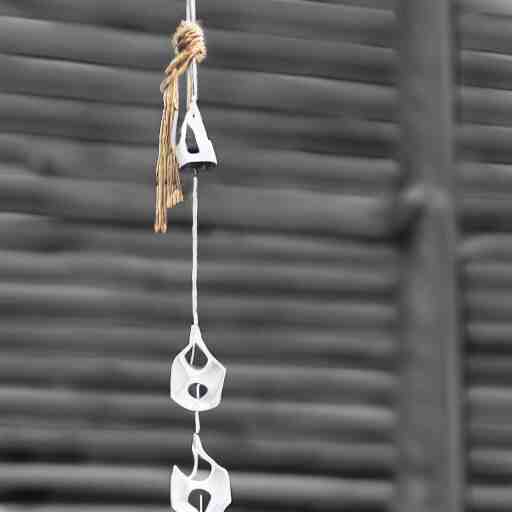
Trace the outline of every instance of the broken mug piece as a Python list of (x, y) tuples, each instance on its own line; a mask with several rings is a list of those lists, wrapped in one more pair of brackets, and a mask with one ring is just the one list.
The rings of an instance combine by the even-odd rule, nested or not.
[(181, 128), (180, 139), (176, 147), (176, 154), (178, 163), (180, 170), (191, 170), (198, 171), (211, 168), (217, 166), (217, 158), (211, 140), (209, 139), (196, 101), (192, 101), (186, 114)]
[[(188, 344), (175, 358), (171, 366), (170, 385), (170, 394), (172, 399), (181, 406), (188, 410), (195, 412), (205, 411), (216, 407), (221, 401), (223, 385), (226, 373), (226, 369), (211, 353), (204, 342), (198, 325), (192, 325)], [(204, 359), (204, 364), (198, 365), (196, 361)]]
[[(200, 507), (203, 512), (223, 512), (231, 503), (231, 492), (229, 475), (226, 469), (217, 464), (205, 451), (198, 435), (194, 434), (193, 438), (192, 449), (194, 461), (194, 466), (191, 473), (187, 476), (176, 466), (173, 467), (170, 482), (171, 506), (175, 512), (197, 512), (197, 508), (191, 504), (191, 498), (196, 492), (200, 492), (202, 496), (208, 496), (208, 500), (204, 507)], [(200, 458), (210, 466), (209, 472), (206, 477), (200, 479), (199, 468), (199, 462)]]

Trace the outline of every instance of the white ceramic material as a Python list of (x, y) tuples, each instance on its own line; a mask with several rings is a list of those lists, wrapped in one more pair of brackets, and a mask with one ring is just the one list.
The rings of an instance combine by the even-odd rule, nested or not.
[[(171, 501), (171, 506), (175, 512), (198, 512), (196, 508), (189, 503), (190, 494), (196, 490), (209, 492), (210, 500), (206, 507), (202, 512), (224, 512), (231, 502), (231, 496), (230, 479), (227, 470), (216, 463), (205, 451), (198, 435), (194, 434), (193, 438), (192, 449), (194, 461), (194, 466), (191, 473), (187, 476), (176, 466), (173, 467), (170, 481)], [(198, 470), (200, 458), (206, 461), (211, 467), (210, 471), (206, 477), (199, 479)]]
[[(176, 153), (179, 166), (181, 170), (192, 167), (197, 169), (203, 167), (212, 167), (217, 165), (217, 158), (212, 143), (208, 137), (197, 103), (193, 100), (185, 116), (181, 129), (180, 138), (176, 148)], [(189, 129), (194, 135), (198, 151), (196, 152), (191, 152), (187, 144), (186, 136)]]
[[(221, 402), (222, 391), (226, 373), (226, 369), (211, 353), (204, 342), (198, 325), (192, 325), (188, 344), (175, 358), (171, 366), (170, 385), (171, 398), (182, 407), (193, 412), (200, 412), (215, 408)], [(202, 352), (206, 358), (206, 364), (201, 368), (196, 368), (190, 364), (186, 357), (187, 353), (194, 347)], [(196, 396), (197, 385), (206, 387), (206, 393), (200, 397)]]

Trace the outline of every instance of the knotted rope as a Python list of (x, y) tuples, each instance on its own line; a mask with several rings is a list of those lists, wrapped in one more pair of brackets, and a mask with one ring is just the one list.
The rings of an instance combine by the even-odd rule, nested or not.
[(156, 168), (156, 181), (155, 232), (165, 233), (167, 229), (167, 209), (172, 208), (183, 201), (183, 195), (178, 163), (176, 157), (176, 129), (179, 107), (179, 78), (189, 67), (194, 60), (200, 64), (205, 58), (207, 53), (203, 29), (196, 22), (182, 21), (178, 27), (172, 39), (172, 43), (176, 56), (165, 70), (165, 77), (160, 86), (160, 90), (163, 96), (163, 109), (159, 140), (159, 150)]

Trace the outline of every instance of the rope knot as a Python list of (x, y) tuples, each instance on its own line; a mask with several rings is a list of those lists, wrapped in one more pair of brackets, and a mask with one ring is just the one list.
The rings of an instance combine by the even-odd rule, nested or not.
[(172, 39), (172, 43), (176, 53), (185, 53), (191, 55), (199, 63), (205, 59), (207, 53), (203, 28), (198, 23), (192, 22), (182, 21), (178, 27)]
[(195, 59), (197, 63), (201, 63), (206, 57), (207, 53), (204, 32), (200, 25), (194, 22), (182, 21), (178, 27), (171, 41), (173, 47), (176, 55), (165, 71), (166, 77), (162, 82), (160, 88), (162, 95), (169, 85), (186, 71), (193, 59)]

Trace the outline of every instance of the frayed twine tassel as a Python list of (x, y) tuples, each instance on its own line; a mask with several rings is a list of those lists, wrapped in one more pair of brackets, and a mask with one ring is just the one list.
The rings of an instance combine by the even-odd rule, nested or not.
[(160, 129), (158, 157), (156, 167), (156, 198), (154, 231), (163, 233), (167, 232), (167, 209), (172, 208), (183, 201), (183, 195), (178, 163), (176, 156), (176, 128), (179, 106), (179, 78), (188, 68), (194, 59), (199, 63), (203, 61), (206, 56), (206, 49), (203, 30), (197, 23), (182, 21), (178, 27), (173, 37), (172, 42), (176, 55), (165, 71), (166, 77), (161, 83), (160, 90), (163, 96), (163, 111)]
[(173, 124), (177, 118), (178, 104), (177, 92), (172, 89), (177, 89), (177, 80), (163, 92), (164, 106), (161, 123), (159, 142), (159, 151), (156, 169), (156, 185), (155, 232), (160, 232), (165, 233), (167, 229), (167, 208), (172, 208), (183, 200), (183, 196), (180, 176), (176, 157), (175, 144), (172, 140), (172, 136)]

